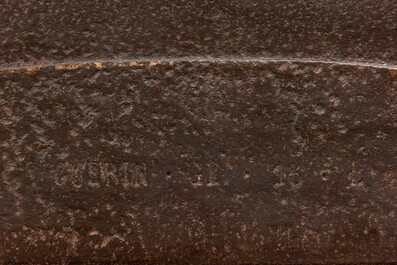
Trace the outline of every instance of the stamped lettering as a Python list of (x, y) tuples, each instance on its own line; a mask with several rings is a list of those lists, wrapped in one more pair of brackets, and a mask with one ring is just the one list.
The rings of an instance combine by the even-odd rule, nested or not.
[(148, 186), (148, 182), (145, 165), (125, 162), (119, 163), (115, 163), (100, 161), (87, 161), (83, 162), (58, 162), (55, 172), (55, 183), (60, 186), (72, 186), (75, 188), (80, 188), (84, 186), (90, 187), (111, 186), (120, 186), (125, 189), (134, 189)]

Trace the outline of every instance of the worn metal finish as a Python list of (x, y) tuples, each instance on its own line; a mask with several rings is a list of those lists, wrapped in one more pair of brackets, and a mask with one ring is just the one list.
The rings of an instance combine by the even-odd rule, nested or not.
[(66, 64), (31, 68), (7, 69), (1, 75), (1, 135), (2, 161), (0, 257), (20, 261), (57, 261), (62, 259), (80, 261), (136, 261), (162, 263), (226, 264), (231, 263), (313, 263), (396, 261), (397, 148), (396, 137), (397, 71), (386, 68), (362, 67), (314, 63), (268, 62), (192, 62), (181, 61), (124, 62), (102, 62), (79, 64)]
[(318, 58), (336, 60), (363, 60), (397, 62), (397, 2), (393, 0), (302, 0), (298, 1), (286, 0), (211, 0), (197, 1), (175, 0), (118, 0), (104, 1), (96, 0), (74, 1), (64, 0), (42, 1), (23, 1), (3, 0), (0, 4), (0, 64), (10, 64), (46, 60), (95, 59), (100, 58), (104, 59), (149, 56), (159, 57), (166, 56), (205, 56), (242, 55), (246, 56)]
[(86, 263), (191, 264), (391, 263), (397, 261), (397, 49), (397, 2), (393, 1), (137, 1), (46, 1), (28, 2), (3, 0), (0, 7), (0, 264)]

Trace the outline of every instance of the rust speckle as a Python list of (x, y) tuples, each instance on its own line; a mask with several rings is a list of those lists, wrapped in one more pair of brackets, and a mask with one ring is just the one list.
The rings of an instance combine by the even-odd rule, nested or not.
[(85, 65), (81, 64), (56, 64), (55, 67), (55, 69), (60, 70), (64, 69), (67, 70), (73, 70), (81, 68)]
[(130, 64), (130, 66), (139, 67), (143, 65), (141, 64), (140, 64), (135, 61), (131, 61)]
[(99, 69), (103, 69), (105, 67), (103, 63), (101, 62), (96, 62), (94, 63), (96, 68)]
[(319, 66), (314, 68), (314, 72), (317, 74), (320, 74), (322, 71), (322, 67)]
[(148, 66), (149, 68), (154, 67), (161, 64), (161, 62), (159, 61), (151, 61)]
[(124, 65), (122, 63), (118, 62), (112, 62), (112, 66), (117, 67), (121, 67)]
[(12, 68), (10, 69), (7, 70), (9, 71), (3, 71), (4, 73), (7, 72), (13, 74), (18, 74), (22, 72), (24, 72), (18, 69)]
[(26, 71), (28, 74), (33, 74), (40, 70), (41, 68), (41, 66), (34, 66), (27, 68)]

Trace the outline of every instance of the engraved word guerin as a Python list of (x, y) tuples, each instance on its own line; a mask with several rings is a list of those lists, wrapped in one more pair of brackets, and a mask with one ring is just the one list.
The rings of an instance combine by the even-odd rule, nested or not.
[(60, 186), (67, 186), (71, 185), (75, 188), (80, 188), (84, 186), (93, 188), (103, 186), (120, 186), (125, 189), (134, 189), (148, 186), (148, 182), (145, 164), (139, 164), (124, 162), (118, 163), (99, 161), (85, 161), (83, 162), (61, 162), (57, 163), (55, 175), (55, 183)]

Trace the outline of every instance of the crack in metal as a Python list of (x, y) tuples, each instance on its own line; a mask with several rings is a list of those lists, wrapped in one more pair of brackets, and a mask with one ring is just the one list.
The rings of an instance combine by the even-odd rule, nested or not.
[(164, 63), (206, 63), (223, 64), (238, 63), (242, 64), (247, 63), (287, 63), (310, 64), (317, 64), (343, 66), (363, 67), (392, 70), (397, 70), (397, 65), (393, 64), (356, 61), (320, 60), (322, 59), (304, 58), (289, 58), (267, 57), (138, 57), (134, 58), (114, 59), (100, 59), (60, 61), (50, 61), (45, 63), (41, 63), (21, 65), (16, 65), (0, 66), (0, 72), (21, 72), (19, 71), (35, 72), (38, 70), (49, 68), (54, 68), (57, 70), (65, 69), (70, 70), (82, 68), (89, 66), (93, 66), (97, 68), (105, 68), (105, 64), (110, 64), (124, 66), (142, 66), (146, 64), (150, 67)]

